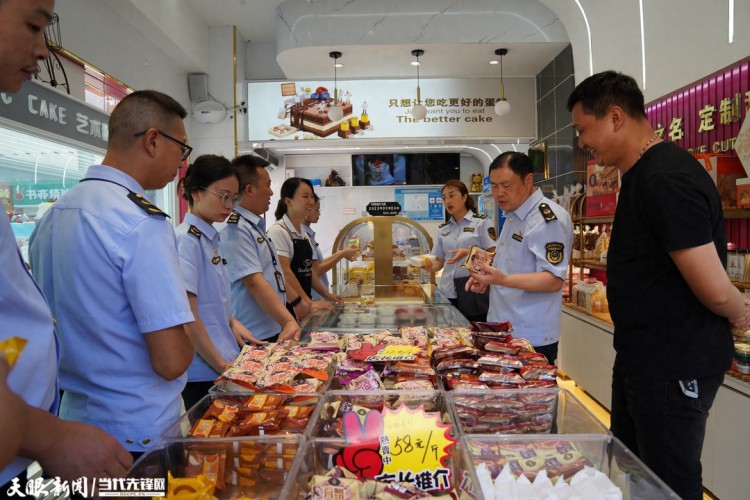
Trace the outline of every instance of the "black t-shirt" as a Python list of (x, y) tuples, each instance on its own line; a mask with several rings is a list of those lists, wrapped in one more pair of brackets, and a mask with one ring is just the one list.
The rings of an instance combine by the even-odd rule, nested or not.
[(607, 293), (611, 315), (615, 326), (614, 343), (619, 362), (635, 376), (666, 379), (694, 379), (721, 373), (730, 367), (733, 351), (733, 341), (728, 320), (716, 315), (704, 307), (691, 291), (668, 253), (713, 242), (722, 261), (726, 265), (726, 239), (722, 209), (719, 194), (708, 173), (688, 152), (671, 143), (664, 142), (651, 147), (622, 178), (622, 186), (614, 219), (608, 256), (608, 280)]

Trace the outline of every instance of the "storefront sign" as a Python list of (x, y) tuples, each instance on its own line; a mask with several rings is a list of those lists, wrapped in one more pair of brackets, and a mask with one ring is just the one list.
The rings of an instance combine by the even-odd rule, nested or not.
[(49, 132), (63, 137), (94, 146), (101, 149), (107, 149), (109, 116), (105, 113), (57, 92), (48, 87), (28, 81), (17, 94), (0, 93), (0, 116), (31, 127)]
[(333, 91), (333, 81), (297, 81), (292, 84), (296, 89), (296, 95), (287, 95), (291, 82), (254, 82), (248, 84), (248, 131), (250, 141), (316, 139), (341, 140), (357, 138), (428, 137), (494, 138), (503, 137), (532, 137), (536, 136), (534, 78), (505, 79), (505, 94), (512, 97), (513, 107), (509, 115), (498, 117), (493, 110), (498, 99), (500, 82), (496, 79), (445, 79), (423, 80), (421, 84), (422, 103), (427, 109), (427, 118), (419, 121), (413, 120), (410, 111), (416, 101), (415, 82), (408, 80), (372, 80), (338, 81), (337, 87), (344, 118), (333, 123), (328, 117), (329, 104)]
[(711, 153), (735, 156), (734, 144), (742, 122), (750, 108), (750, 59), (746, 59), (723, 71), (719, 72), (649, 104), (646, 108), (648, 120), (663, 140), (673, 142), (694, 154)]
[(34, 206), (44, 202), (52, 201), (56, 200), (71, 188), (77, 184), (77, 181), (69, 181), (65, 184), (60, 180), (40, 180), (36, 182), (30, 180), (28, 181), (14, 181), (10, 184), (6, 184), (0, 185), (0, 198), (8, 196), (16, 207), (23, 206)]
[(401, 205), (397, 202), (370, 202), (366, 207), (367, 212), (372, 216), (393, 216), (398, 215), (401, 211)]
[(395, 191), (396, 200), (403, 206), (404, 216), (416, 221), (443, 221), (445, 217), (442, 199), (441, 187), (434, 187), (430, 188), (397, 188)]

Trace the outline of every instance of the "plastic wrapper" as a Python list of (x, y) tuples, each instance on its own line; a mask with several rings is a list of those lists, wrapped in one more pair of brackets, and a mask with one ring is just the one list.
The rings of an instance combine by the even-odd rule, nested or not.
[(465, 261), (462, 266), (472, 271), (480, 272), (483, 265), (492, 265), (495, 256), (495, 252), (489, 252), (477, 246), (471, 246)]

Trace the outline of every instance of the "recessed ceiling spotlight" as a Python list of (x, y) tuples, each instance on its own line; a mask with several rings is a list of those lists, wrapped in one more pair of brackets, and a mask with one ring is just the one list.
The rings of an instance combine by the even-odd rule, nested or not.
[(495, 65), (499, 64), (499, 61), (497, 60), (490, 60), (489, 63), (491, 65)]

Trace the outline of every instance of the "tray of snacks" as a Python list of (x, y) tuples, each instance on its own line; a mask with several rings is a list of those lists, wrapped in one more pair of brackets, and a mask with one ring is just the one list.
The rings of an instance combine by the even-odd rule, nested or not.
[(467, 435), (461, 440), (473, 465), (479, 490), (485, 499), (598, 498), (631, 500), (636, 499), (678, 499), (677, 495), (616, 438), (610, 435), (554, 435), (477, 436)]
[(167, 441), (148, 451), (135, 462), (128, 474), (129, 478), (166, 484), (166, 497), (191, 495), (185, 498), (203, 498), (235, 499), (240, 497), (273, 499), (282, 498), (281, 493), (285, 480), (303, 440), (301, 435), (246, 437), (240, 439), (190, 440), (177, 440)]
[(455, 422), (463, 434), (609, 434), (609, 430), (568, 391), (563, 389), (544, 389), (476, 391), (458, 390), (448, 393), (449, 404), (455, 413)]
[(213, 393), (204, 397), (167, 429), (162, 437), (168, 439), (196, 438), (200, 439), (215, 438), (233, 438), (245, 436), (288, 434), (303, 434), (320, 400), (320, 396), (316, 394), (306, 395), (274, 393)]

